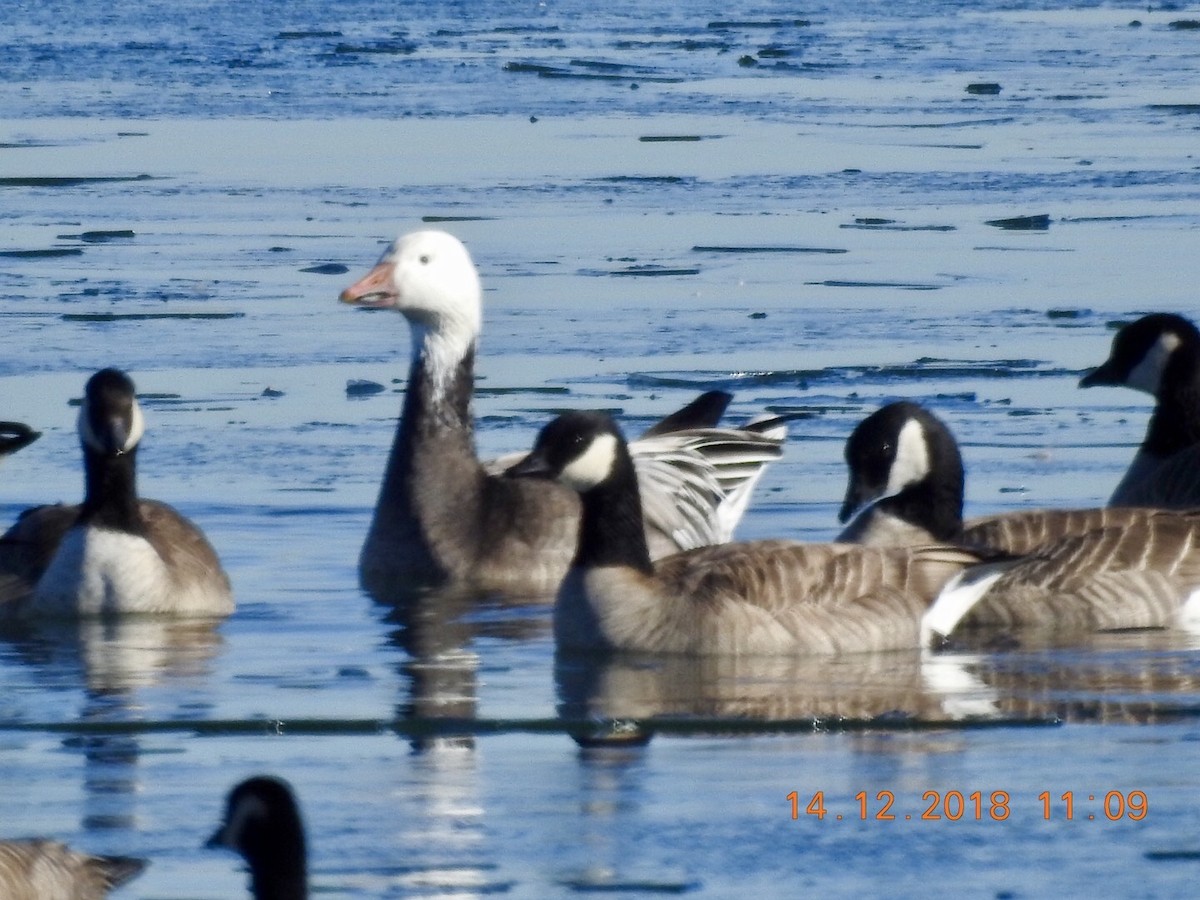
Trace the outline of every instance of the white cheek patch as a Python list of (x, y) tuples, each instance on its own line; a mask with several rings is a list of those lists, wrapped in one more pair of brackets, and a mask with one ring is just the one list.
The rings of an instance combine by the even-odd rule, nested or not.
[(587, 491), (604, 481), (611, 474), (616, 457), (617, 445), (616, 436), (609, 434), (601, 434), (594, 438), (584, 452), (563, 469), (558, 479), (561, 483), (579, 492)]
[(144, 432), (145, 425), (143, 415), (140, 406), (135, 399), (132, 406), (131, 424), (129, 436), (122, 449), (126, 453), (139, 444)]
[[(100, 453), (108, 453), (107, 444), (97, 436), (91, 426), (88, 401), (85, 399), (81, 405), (77, 420), (77, 430), (83, 442)], [(132, 405), (130, 429), (126, 439), (119, 451), (123, 453), (130, 451), (139, 443), (144, 433), (144, 416), (135, 398)]]
[(895, 457), (889, 472), (888, 481), (881, 497), (889, 497), (897, 495), (907, 487), (919, 482), (930, 474), (930, 461), (924, 429), (919, 421), (913, 419), (906, 422), (899, 433)]
[(1182, 344), (1179, 336), (1172, 332), (1164, 332), (1141, 360), (1130, 372), (1125, 381), (1128, 387), (1156, 396), (1161, 386), (1162, 377), (1171, 355)]

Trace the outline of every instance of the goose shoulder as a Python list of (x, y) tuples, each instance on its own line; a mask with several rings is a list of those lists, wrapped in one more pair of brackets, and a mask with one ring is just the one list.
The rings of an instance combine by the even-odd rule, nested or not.
[(143, 871), (147, 864), (145, 860), (130, 857), (93, 855), (74, 850), (61, 842), (40, 838), (0, 841), (0, 895), (7, 900), (102, 900), (113, 889), (131, 880)]
[(42, 575), (50, 563), (63, 537), (78, 519), (79, 507), (74, 505), (55, 504), (35, 507), (23, 511), (16, 521), (0, 539), (0, 619), (14, 615), (22, 603), (31, 597)]
[(963, 541), (970, 545), (984, 547), (1011, 554), (1027, 554), (1050, 548), (1062, 541), (1107, 528), (1120, 527), (1137, 531), (1156, 511), (1142, 509), (1097, 507), (1093, 508), (1021, 510), (974, 518), (963, 524)]

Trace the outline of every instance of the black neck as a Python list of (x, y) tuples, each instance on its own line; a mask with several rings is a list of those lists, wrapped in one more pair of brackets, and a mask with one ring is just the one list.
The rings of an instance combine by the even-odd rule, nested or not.
[(1191, 355), (1176, 351), (1163, 375), (1163, 383), (1157, 398), (1158, 402), (1151, 417), (1142, 449), (1162, 458), (1200, 442), (1200, 367)]
[(298, 868), (292, 865), (273, 867), (271, 872), (261, 872), (257, 870), (253, 871), (252, 884), (253, 895), (257, 900), (307, 900), (308, 894), (305, 872), (302, 863)]
[(578, 548), (574, 565), (582, 567), (629, 566), (646, 573), (653, 571), (645, 534), (636, 472), (627, 451), (621, 446), (613, 473), (604, 482), (581, 495), (582, 515)]
[(85, 471), (85, 495), (80, 514), (80, 521), (108, 529), (140, 535), (144, 530), (136, 490), (136, 447), (116, 456), (104, 455), (85, 445), (84, 449)]
[(937, 540), (950, 541), (956, 538), (962, 530), (963, 487), (960, 481), (956, 486), (951, 478), (938, 483), (928, 478), (918, 483), (909, 486), (897, 494), (878, 501), (875, 508), (926, 530)]
[(307, 885), (305, 849), (302, 842), (298, 845), (284, 840), (277, 840), (272, 843), (269, 861), (251, 857), (252, 891), (256, 900), (307, 900), (308, 894)]

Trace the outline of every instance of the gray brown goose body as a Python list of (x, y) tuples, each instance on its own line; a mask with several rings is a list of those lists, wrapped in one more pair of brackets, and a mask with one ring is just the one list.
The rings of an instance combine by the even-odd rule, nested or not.
[(692, 654), (779, 654), (853, 652), (917, 647), (921, 615), (946, 581), (978, 559), (973, 554), (938, 546), (921, 549), (873, 548), (778, 541), (739, 542), (689, 550), (652, 562), (641, 527), (638, 485), (625, 441), (610, 417), (601, 413), (566, 413), (543, 428), (532, 453), (511, 475), (550, 477), (580, 492), (583, 508), (579, 545), (572, 566), (557, 595), (554, 616), (556, 640), (563, 649)]
[(0, 896), (6, 900), (103, 900), (111, 890), (124, 884), (142, 872), (146, 865), (145, 860), (128, 857), (92, 855), (75, 850), (60, 842), (39, 838), (0, 841)]
[(144, 424), (131, 379), (116, 369), (103, 369), (88, 380), (77, 424), (84, 458), (85, 494), (82, 505), (46, 505), (25, 511), (0, 540), (0, 618), (72, 617), (140, 613), (203, 617), (225, 616), (234, 609), (230, 584), (214, 550), (198, 527), (167, 504), (136, 496), (136, 460)]
[(1109, 358), (1079, 381), (1081, 387), (1124, 386), (1153, 395), (1155, 404), (1144, 439), (1134, 458), (1109, 500), (1110, 506), (1141, 506), (1161, 508), (1200, 508), (1200, 333), (1192, 322), (1179, 315), (1160, 313), (1145, 316), (1120, 328), (1113, 339)]
[(1023, 628), (1089, 630), (1168, 626), (1193, 619), (1192, 595), (1200, 586), (1200, 515), (1181, 511), (1126, 508), (1105, 508), (1020, 511), (962, 521), (964, 471), (956, 440), (943, 422), (919, 404), (900, 402), (887, 405), (866, 418), (853, 432), (845, 447), (850, 480), (840, 516), (843, 522), (859, 513), (839, 538), (879, 546), (942, 540), (968, 547), (992, 559), (957, 578), (930, 609), (924, 624), (928, 638), (970, 628)]
[[(404, 403), (374, 513), (358, 562), (362, 585), (377, 599), (396, 603), (428, 589), (452, 588), (481, 593), (499, 592), (511, 595), (544, 595), (557, 589), (574, 552), (580, 512), (578, 496), (552, 483), (509, 480), (489, 470), (476, 454), (471, 407), (476, 347), (481, 323), (481, 290), (477, 272), (465, 247), (454, 237), (441, 231), (420, 231), (399, 237), (372, 271), (341, 294), (341, 301), (359, 306), (397, 308), (407, 319), (412, 331), (413, 351)], [(716, 467), (689, 450), (693, 470), (675, 466), (673, 480), (657, 489), (657, 504), (645, 525), (657, 554), (722, 538), (715, 522), (725, 495)], [(745, 432), (745, 444), (761, 454), (760, 467), (780, 454), (781, 437)]]

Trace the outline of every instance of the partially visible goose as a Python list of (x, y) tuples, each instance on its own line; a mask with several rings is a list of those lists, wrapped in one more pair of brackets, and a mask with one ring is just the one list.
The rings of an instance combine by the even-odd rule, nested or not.
[(921, 615), (946, 581), (978, 557), (943, 546), (917, 550), (864, 548), (846, 544), (804, 544), (786, 541), (744, 542), (694, 549), (652, 562), (642, 527), (638, 483), (626, 443), (612, 418), (603, 413), (577, 412), (562, 415), (543, 428), (531, 453), (510, 475), (550, 477), (581, 493), (583, 512), (577, 553), (557, 596), (554, 614), (556, 640), (562, 648), (693, 654), (769, 654), (853, 652), (917, 647)]
[(1114, 336), (1109, 359), (1080, 380), (1080, 387), (1123, 386), (1151, 394), (1157, 402), (1144, 439), (1127, 472), (1108, 501), (1110, 506), (1145, 506), (1175, 508), (1200, 508), (1200, 331), (1186, 318), (1173, 314), (1150, 314), (1122, 327)]
[(40, 437), (40, 433), (34, 430), (25, 424), (11, 421), (0, 421), (0, 458), (11, 454), (35, 441)]
[(244, 858), (250, 870), (252, 895), (258, 900), (304, 900), (308, 897), (306, 843), (301, 815), (290, 785), (282, 779), (270, 776), (258, 776), (242, 781), (229, 791), (222, 823), (206, 843), (208, 847), (222, 847), (233, 850)]
[(98, 856), (77, 851), (57, 841), (37, 838), (32, 839), (0, 841), (0, 896), (6, 900), (103, 900), (111, 890), (128, 882), (142, 872), (147, 864), (145, 860), (130, 857)]
[[(403, 408), (369, 532), (360, 555), (360, 576), (365, 588), (380, 600), (398, 600), (424, 589), (448, 587), (481, 592), (544, 594), (556, 590), (575, 550), (580, 504), (575, 493), (548, 483), (508, 480), (487, 471), (476, 455), (471, 407), (476, 347), (481, 325), (481, 286), (474, 264), (462, 242), (442, 231), (418, 231), (398, 238), (368, 275), (341, 293), (340, 301), (358, 306), (395, 308), (405, 316), (412, 330), (411, 366)], [(647, 530), (654, 555), (728, 539), (738, 510), (744, 508), (745, 490), (732, 502), (713, 461), (674, 433), (658, 435), (677, 464), (673, 467), (659, 454), (646, 466), (668, 476), (665, 484), (648, 475), (642, 483), (647, 500)], [(736, 442), (738, 467), (751, 485), (766, 463), (780, 456), (781, 434), (722, 430), (719, 444), (726, 452)]]
[(229, 582), (211, 545), (197, 527), (167, 504), (138, 498), (136, 491), (136, 457), (145, 422), (130, 377), (117, 369), (102, 369), (88, 380), (77, 423), (84, 458), (85, 496), (81, 506), (51, 505), (27, 510), (0, 540), (0, 618), (69, 617), (137, 613), (164, 613), (182, 616), (211, 617), (228, 615), (234, 607)]
[(1200, 585), (1200, 515), (1148, 509), (1120, 508), (1021, 511), (962, 522), (964, 470), (956, 440), (942, 421), (917, 403), (897, 402), (877, 410), (855, 428), (845, 447), (850, 481), (839, 517), (843, 522), (859, 513), (838, 539), (874, 546), (902, 546), (935, 540), (955, 542), (988, 556), (1003, 556), (963, 574), (933, 605), (924, 622), (927, 638), (948, 637), (955, 629), (1031, 627), (1066, 630), (1105, 630), (1140, 627), (1163, 627), (1192, 619), (1196, 608), (1188, 603)]

